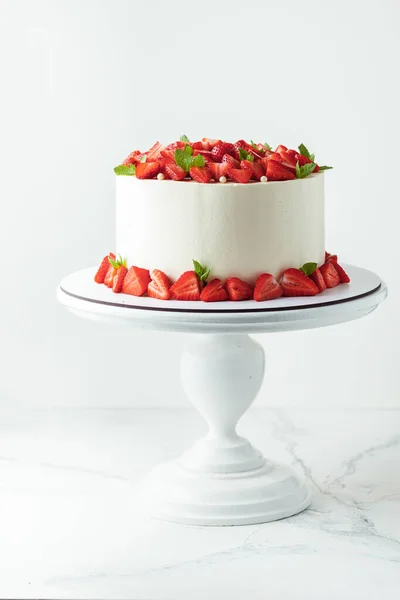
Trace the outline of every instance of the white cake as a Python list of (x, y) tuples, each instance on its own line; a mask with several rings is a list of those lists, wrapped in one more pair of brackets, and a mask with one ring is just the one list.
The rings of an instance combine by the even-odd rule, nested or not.
[(174, 281), (184, 272), (193, 268), (192, 258), (211, 268), (211, 276), (224, 280), (233, 275), (253, 284), (260, 273), (270, 273), (278, 278), (286, 268), (299, 267), (308, 262), (324, 263), (325, 246), (324, 175), (321, 171), (302, 179), (283, 181), (253, 182), (246, 184), (229, 182), (222, 184), (205, 184), (194, 181), (181, 181), (116, 177), (116, 250), (129, 264), (149, 269), (161, 269)]

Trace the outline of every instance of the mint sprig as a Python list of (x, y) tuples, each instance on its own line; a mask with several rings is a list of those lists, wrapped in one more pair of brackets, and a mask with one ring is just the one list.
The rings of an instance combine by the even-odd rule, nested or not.
[(298, 161), (296, 164), (296, 178), (300, 178), (298, 179), (304, 178), (310, 175), (315, 169), (317, 165), (313, 162), (309, 163), (304, 164), (306, 165), (300, 166)]
[(192, 166), (199, 167), (203, 167), (205, 164), (205, 160), (203, 156), (199, 154), (193, 157), (193, 148), (186, 144), (184, 149), (176, 149), (174, 154), (175, 162), (179, 166), (187, 172), (189, 172)]
[(114, 170), (115, 174), (119, 176), (132, 176), (136, 174), (136, 167), (133, 163), (129, 165), (120, 165), (115, 167)]
[(328, 166), (320, 166), (319, 169), (321, 171), (332, 169), (334, 167)]
[(190, 143), (190, 142), (189, 138), (185, 135), (182, 135), (180, 138), (180, 140), (181, 142)]
[(122, 266), (126, 267), (127, 266), (127, 262), (125, 258), (124, 260), (120, 254), (119, 253), (119, 257), (117, 260), (113, 259), (109, 256), (108, 258), (109, 262), (114, 268), (118, 269)]
[(318, 265), (319, 264), (312, 262), (308, 262), (310, 263), (305, 263), (300, 269), (305, 275), (309, 276), (317, 269)]
[(239, 160), (247, 160), (251, 162), (254, 162), (254, 155), (253, 155), (242, 148), (239, 148), (238, 152), (239, 156)]
[(315, 154), (311, 154), (304, 144), (300, 144), (300, 145), (298, 148), (301, 155), (304, 156), (313, 162), (314, 162), (315, 158)]
[(210, 274), (210, 269), (204, 266), (203, 266), (197, 261), (193, 259), (194, 272), (198, 277), (201, 282), (206, 283), (208, 278)]
[(271, 146), (267, 143), (262, 144), (264, 145), (267, 150), (272, 151), (272, 146)]

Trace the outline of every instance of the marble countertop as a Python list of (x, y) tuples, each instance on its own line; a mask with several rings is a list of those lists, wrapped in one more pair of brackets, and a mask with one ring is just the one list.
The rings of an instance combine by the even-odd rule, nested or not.
[(176, 600), (220, 599), (323, 600), (372, 600), (400, 597), (400, 410), (290, 410), (253, 408), (241, 420), (238, 431), (252, 440), (270, 459), (290, 464), (310, 481), (315, 497), (309, 510), (285, 520), (263, 525), (217, 528), (182, 526), (145, 518), (133, 510), (135, 487), (148, 468), (160, 461), (175, 457), (205, 432), (205, 424), (192, 409), (107, 410), (59, 409), (0, 414), (0, 598), (34, 598)]

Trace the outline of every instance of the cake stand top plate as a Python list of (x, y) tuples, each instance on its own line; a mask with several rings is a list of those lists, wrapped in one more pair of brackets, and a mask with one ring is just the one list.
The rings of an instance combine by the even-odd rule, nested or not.
[(114, 294), (108, 287), (94, 283), (95, 267), (84, 269), (71, 274), (62, 280), (57, 291), (58, 300), (74, 313), (80, 316), (97, 320), (119, 322), (146, 329), (208, 333), (250, 333), (304, 329), (326, 326), (359, 318), (373, 311), (387, 295), (387, 287), (376, 274), (365, 269), (349, 265), (343, 265), (352, 280), (350, 284), (344, 284), (313, 297), (283, 298), (261, 302), (250, 301), (209, 303), (180, 301), (165, 301), (144, 297), (137, 297), (124, 294)]

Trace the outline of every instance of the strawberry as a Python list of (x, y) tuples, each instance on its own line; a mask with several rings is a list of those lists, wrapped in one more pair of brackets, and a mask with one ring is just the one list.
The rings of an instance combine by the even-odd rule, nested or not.
[(186, 174), (185, 170), (174, 162), (175, 163), (165, 163), (164, 166), (165, 173), (172, 179), (176, 181), (179, 181), (185, 178)]
[(134, 266), (131, 266), (128, 271), (123, 282), (122, 291), (123, 293), (132, 295), (137, 296), (142, 296), (147, 290), (148, 286), (150, 282), (150, 275), (148, 270)]
[(200, 183), (208, 183), (210, 182), (212, 177), (212, 173), (208, 167), (204, 166), (205, 167), (191, 167), (190, 170), (190, 176), (196, 181)]
[(170, 295), (171, 299), (180, 300), (186, 300), (193, 301), (200, 300), (200, 283), (198, 278), (194, 271), (187, 271), (181, 275), (177, 281), (171, 286), (170, 290)]
[(316, 268), (314, 272), (310, 275), (309, 276), (314, 282), (317, 286), (320, 293), (326, 289), (326, 285), (323, 277), (319, 268)]
[(165, 150), (172, 150), (174, 151), (179, 148), (179, 149), (183, 149), (185, 146), (185, 142), (179, 141), (166, 145)]
[(262, 154), (258, 152), (249, 144), (243, 140), (238, 140), (234, 145), (234, 157), (239, 160), (239, 149), (241, 148), (245, 150), (256, 158), (262, 158), (263, 154)]
[(335, 269), (339, 275), (340, 283), (348, 283), (350, 282), (350, 278), (343, 268), (336, 262), (332, 264), (334, 264)]
[(282, 163), (282, 157), (280, 153), (275, 152), (270, 154), (269, 154), (267, 158), (266, 156), (264, 160), (263, 158), (264, 165), (266, 160), (266, 162), (267, 162), (271, 160)]
[(252, 175), (252, 172), (248, 169), (238, 169), (230, 168), (228, 172), (228, 175), (234, 182), (243, 184), (248, 183)]
[(125, 265), (121, 265), (117, 270), (117, 271), (113, 279), (112, 291), (115, 293), (120, 293), (122, 290), (123, 282), (125, 278), (126, 274), (128, 270)]
[(139, 162), (141, 157), (143, 156), (141, 152), (138, 150), (134, 150), (136, 151), (131, 152), (128, 156), (123, 162), (122, 164), (125, 165), (135, 164), (135, 163)]
[(258, 302), (277, 298), (281, 297), (283, 292), (281, 286), (271, 274), (262, 274), (257, 279), (254, 291), (254, 300)]
[(227, 175), (228, 171), (230, 167), (229, 163), (225, 162), (226, 163), (210, 163), (208, 166), (212, 174), (213, 178), (216, 182), (218, 182), (220, 177), (223, 176)]
[(251, 285), (237, 277), (232, 277), (226, 280), (225, 286), (229, 300), (233, 301), (237, 301), (248, 300), (253, 298), (253, 289)]
[(285, 152), (289, 149), (286, 146), (282, 145), (277, 145), (279, 146), (275, 149), (275, 153), (277, 153), (281, 154), (282, 151)]
[(200, 299), (205, 302), (213, 302), (224, 301), (228, 299), (228, 296), (226, 292), (220, 279), (215, 278), (207, 284), (201, 292)]
[(233, 144), (230, 143), (220, 142), (213, 147), (211, 152), (213, 160), (216, 162), (221, 162), (222, 158), (223, 158), (224, 154), (232, 155), (235, 151)]
[(325, 252), (325, 262), (332, 262), (335, 264), (337, 263), (338, 259), (337, 255), (333, 255), (328, 253), (329, 252)]
[(160, 165), (158, 161), (154, 161), (152, 162), (148, 162), (140, 163), (136, 165), (136, 177), (139, 179), (151, 179), (157, 175), (160, 171)]
[(117, 258), (113, 255), (115, 254), (111, 253), (110, 254), (104, 257), (99, 268), (98, 269), (95, 275), (94, 280), (95, 282), (100, 284), (104, 283), (105, 278), (107, 274), (108, 270), (110, 266), (109, 257), (113, 259)]
[(146, 153), (147, 158), (147, 162), (151, 162), (157, 160), (161, 157), (161, 152), (164, 148), (164, 147), (160, 142), (156, 142)]
[(170, 298), (170, 294), (169, 290), (171, 286), (171, 283), (167, 275), (161, 270), (156, 269), (150, 272), (151, 280), (148, 286), (147, 293), (150, 297), (163, 300), (167, 300)]
[(320, 267), (320, 271), (325, 282), (327, 288), (331, 288), (335, 287), (340, 284), (340, 278), (338, 273), (333, 262), (327, 262)]
[(261, 161), (257, 162), (256, 161), (252, 162), (247, 160), (242, 160), (240, 164), (242, 169), (246, 170), (246, 169), (251, 171), (251, 178), (257, 181), (260, 181), (260, 179), (265, 173), (263, 166)]
[(284, 165), (273, 160), (267, 161), (266, 174), (269, 181), (278, 181), (291, 180), (296, 179), (296, 175), (289, 168)]
[(104, 279), (104, 283), (107, 287), (112, 288), (115, 275), (117, 274), (117, 268), (110, 264), (109, 265), (106, 275)]
[(193, 152), (193, 156), (195, 156), (199, 154), (203, 156), (205, 160), (206, 164), (208, 164), (213, 161), (212, 151), (200, 150), (194, 150)]
[(203, 148), (203, 143), (200, 141), (196, 142), (194, 142), (190, 144), (194, 151), (195, 150), (202, 150)]
[(175, 164), (174, 150), (172, 149), (166, 149), (164, 148), (160, 153), (162, 159), (164, 159), (169, 162), (174, 162)]
[(283, 295), (288, 297), (295, 296), (313, 296), (319, 293), (317, 285), (301, 270), (293, 268), (290, 268), (284, 271), (280, 283), (283, 290)]
[(225, 154), (222, 158), (222, 162), (224, 163), (228, 163), (233, 167), (237, 169), (241, 168), (240, 167), (240, 161), (228, 154)]
[(289, 168), (293, 169), (295, 173), (295, 171), (297, 160), (296, 156), (295, 155), (296, 153), (293, 154), (289, 151), (282, 151), (281, 150), (280, 155), (282, 159), (282, 164), (283, 164)]
[(202, 138), (202, 143), (204, 151), (205, 150), (211, 151), (214, 146), (219, 143), (221, 143), (221, 140), (208, 138)]
[(312, 162), (309, 158), (302, 155), (298, 153), (297, 154), (297, 161), (299, 162), (299, 166), (304, 166), (304, 165)]

